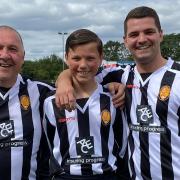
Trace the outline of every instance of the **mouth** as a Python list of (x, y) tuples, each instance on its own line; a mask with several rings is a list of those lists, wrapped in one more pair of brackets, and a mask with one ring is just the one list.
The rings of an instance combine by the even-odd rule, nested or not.
[(136, 49), (138, 50), (142, 50), (147, 49), (151, 46), (149, 45), (140, 45), (142, 46), (137, 46)]
[(14, 65), (10, 64), (0, 63), (0, 67), (7, 68), (11, 67), (12, 66)]
[(78, 73), (81, 75), (86, 75), (90, 72), (84, 71), (79, 71)]

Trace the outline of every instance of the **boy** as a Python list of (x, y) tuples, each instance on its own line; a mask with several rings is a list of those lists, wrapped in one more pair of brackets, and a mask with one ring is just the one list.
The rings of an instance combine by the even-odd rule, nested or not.
[[(126, 124), (123, 117), (123, 113), (114, 107), (112, 103), (110, 94), (106, 92), (104, 88), (95, 81), (95, 76), (102, 61), (103, 47), (102, 42), (98, 36), (91, 31), (84, 29), (76, 30), (67, 38), (66, 45), (66, 53), (65, 55), (67, 64), (72, 74), (72, 82), (74, 86), (77, 99), (76, 109), (71, 112), (64, 110), (59, 110), (55, 104), (55, 97), (51, 96), (46, 99), (44, 106), (45, 117), (44, 121), (48, 136), (53, 146), (53, 153), (56, 159), (59, 163), (65, 174), (59, 176), (60, 179), (83, 179), (90, 180), (94, 179), (101, 180), (115, 180), (116, 178), (115, 172), (117, 168), (116, 164), (117, 162), (117, 155), (123, 156), (126, 146), (127, 138), (126, 131)], [(54, 129), (54, 136), (50, 135), (49, 129)]]

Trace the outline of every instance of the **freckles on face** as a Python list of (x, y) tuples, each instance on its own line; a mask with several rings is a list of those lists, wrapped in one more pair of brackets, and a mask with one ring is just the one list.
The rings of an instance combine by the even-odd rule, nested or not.
[(69, 50), (68, 54), (66, 54), (66, 61), (69, 68), (73, 76), (81, 82), (86, 82), (86, 83), (93, 80), (95, 75), (97, 72), (98, 68), (101, 63), (102, 59), (97, 49), (97, 44), (95, 43), (87, 43), (89, 44), (78, 45), (78, 46), (74, 48)]
[(78, 67), (76, 66), (82, 67), (89, 66), (100, 66), (101, 62), (102, 62), (102, 58), (97, 49), (97, 44), (93, 42), (91, 43), (90, 43), (79, 45), (74, 48), (69, 50), (68, 54), (66, 54), (67, 66), (68, 64), (69, 68), (74, 67)]

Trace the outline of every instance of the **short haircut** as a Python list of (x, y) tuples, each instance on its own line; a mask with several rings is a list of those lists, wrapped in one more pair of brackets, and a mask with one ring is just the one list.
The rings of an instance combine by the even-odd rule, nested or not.
[(124, 35), (128, 34), (127, 33), (127, 21), (130, 19), (139, 18), (137, 19), (148, 17), (152, 17), (154, 19), (155, 23), (155, 24), (157, 27), (160, 33), (161, 29), (162, 31), (161, 26), (158, 14), (157, 13), (155, 10), (149, 7), (143, 6), (139, 6), (141, 7), (137, 7), (131, 10), (126, 17), (124, 23)]
[(74, 48), (80, 45), (87, 44), (93, 42), (97, 43), (97, 49), (100, 55), (102, 55), (103, 51), (103, 45), (102, 41), (97, 35), (97, 34), (87, 29), (79, 29), (70, 34), (66, 41), (65, 49), (66, 53), (66, 55), (69, 51), (69, 50)]

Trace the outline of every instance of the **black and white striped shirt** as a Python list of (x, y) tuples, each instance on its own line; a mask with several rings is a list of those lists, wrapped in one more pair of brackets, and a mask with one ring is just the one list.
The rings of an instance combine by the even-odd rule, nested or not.
[[(55, 106), (55, 102), (54, 96), (51, 96), (45, 100), (44, 108), (45, 116), (45, 127), (47, 130), (48, 135), (53, 147), (53, 152), (55, 157), (61, 166), (67, 174), (72, 175), (89, 175), (109, 173), (116, 170), (116, 157), (118, 153), (123, 156), (127, 142), (126, 125), (124, 119), (121, 114), (121, 111), (116, 109), (113, 105), (111, 99), (110, 95), (104, 91), (101, 85), (97, 85), (99, 86), (81, 107), (80, 104), (85, 99), (78, 99), (77, 103), (76, 110), (69, 112), (65, 110), (60, 110)], [(52, 128), (54, 128), (55, 132), (53, 136), (48, 132), (52, 132)]]
[(114, 81), (123, 82), (126, 86), (126, 109), (127, 119), (129, 126), (129, 141), (128, 146), (129, 150), (130, 170), (131, 168), (132, 179), (141, 180), (141, 179), (148, 180), (152, 179), (155, 180), (180, 180), (180, 165), (179, 161), (180, 155), (180, 70), (180, 65), (169, 58), (166, 65), (155, 71), (144, 81), (135, 66), (128, 66), (124, 69), (118, 68), (105, 69), (101, 73), (97, 75), (97, 80), (105, 84)]
[(45, 98), (46, 93), (53, 89), (51, 86), (36, 81), (32, 81), (28, 79), (24, 79), (19, 74), (17, 80), (13, 87), (8, 90), (5, 94), (0, 93), (0, 180), (19, 180), (23, 179), (36, 180), (37, 175), (41, 172), (39, 172), (40, 164), (36, 162), (39, 161), (40, 155), (39, 151), (40, 147), (44, 143), (41, 138), (42, 134), (41, 118), (43, 114), (43, 102)]

